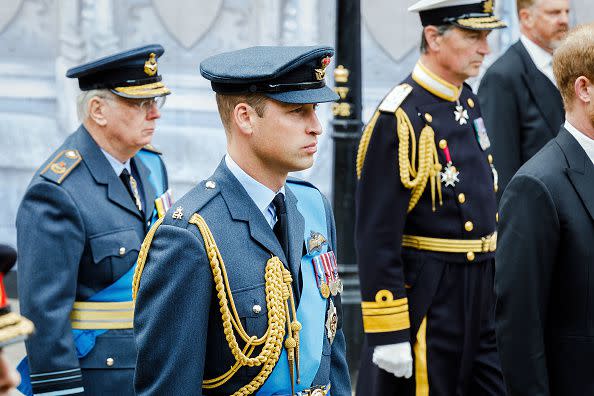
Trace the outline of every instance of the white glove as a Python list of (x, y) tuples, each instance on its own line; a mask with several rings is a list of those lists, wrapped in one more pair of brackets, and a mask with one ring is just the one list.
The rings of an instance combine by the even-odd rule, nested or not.
[(409, 342), (401, 342), (403, 343), (375, 346), (372, 359), (373, 363), (382, 369), (387, 371), (393, 374), (397, 377), (401, 377), (410, 378), (412, 375), (412, 363), (413, 363), (411, 351), (411, 347)]

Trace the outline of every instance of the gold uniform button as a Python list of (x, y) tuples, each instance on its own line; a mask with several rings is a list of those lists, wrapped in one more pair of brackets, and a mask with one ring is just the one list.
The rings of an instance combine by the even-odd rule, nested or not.
[(424, 117), (427, 122), (430, 123), (432, 122), (432, 118), (431, 114), (427, 113), (425, 113)]
[(472, 261), (475, 259), (475, 255), (474, 252), (467, 252), (466, 256), (468, 261)]
[(261, 306), (257, 304), (253, 306), (252, 310), (254, 314), (259, 314), (261, 311)]
[(110, 357), (106, 359), (106, 364), (108, 367), (112, 367), (113, 366), (115, 362), (113, 358)]
[(441, 149), (445, 149), (447, 146), (447, 141), (445, 139), (441, 139), (439, 142), (439, 146)]
[(468, 98), (467, 101), (468, 104), (470, 108), (474, 108), (475, 103), (474, 102), (472, 98)]
[(469, 232), (473, 230), (473, 223), (471, 221), (467, 221), (464, 226), (465, 230)]
[(493, 156), (490, 154), (489, 153), (487, 157), (489, 164), (492, 164), (493, 162)]
[(465, 203), (465, 195), (464, 193), (460, 193), (458, 196), (458, 202), (461, 204)]
[(126, 252), (126, 248), (124, 247), (120, 247), (119, 249), (119, 253), (122, 257)]

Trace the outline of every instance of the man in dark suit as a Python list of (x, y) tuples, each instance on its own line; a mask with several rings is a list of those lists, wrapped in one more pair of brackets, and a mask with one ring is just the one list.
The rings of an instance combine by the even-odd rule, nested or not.
[(325, 197), (309, 183), (287, 179), (287, 173), (312, 167), (321, 127), (315, 111), (316, 103), (333, 101), (339, 98), (325, 83), (324, 77), (334, 51), (329, 47), (310, 47), (255, 47), (219, 54), (204, 60), (200, 66), (201, 74), (211, 82), (227, 137), (227, 154), (211, 177), (192, 188), (152, 229), (144, 241), (134, 284), (136, 298), (134, 324), (138, 356), (135, 380), (136, 395), (282, 395), (351, 396), (351, 389), (346, 361), (340, 298), (342, 289), (335, 258), (336, 233), (331, 208)]
[(517, 0), (518, 17), (520, 22), (521, 38), (504, 53), (487, 71), (483, 77), (478, 92), (481, 107), (494, 154), (498, 161), (499, 190), (498, 195), (499, 200), (506, 185), (521, 165), (529, 159), (557, 134), (564, 117), (562, 101), (552, 71), (552, 52), (566, 34), (568, 26), (569, 0)]
[(159, 154), (150, 145), (165, 96), (170, 93), (158, 73), (157, 59), (165, 52), (162, 46), (155, 44), (119, 53), (70, 69), (66, 76), (78, 79), (82, 92), (79, 97), (78, 112), (82, 124), (44, 163), (36, 173), (26, 191), (17, 215), (18, 282), (21, 311), (36, 324), (37, 331), (26, 343), (28, 357), (19, 366), (23, 379), (20, 389), (26, 394), (67, 395), (132, 395), (136, 352), (133, 341), (131, 281), (141, 243), (149, 227), (169, 200), (166, 172)]
[(594, 249), (594, 59), (590, 56), (594, 51), (594, 25), (585, 25), (570, 33), (565, 43), (555, 51), (553, 67), (566, 110), (566, 120), (558, 135), (520, 169), (510, 182), (502, 197), (500, 213), (499, 242), (496, 258), (496, 291), (498, 299), (496, 307), (497, 339), (508, 395), (555, 395), (572, 396), (594, 394), (594, 378), (591, 371), (591, 363), (594, 358)]

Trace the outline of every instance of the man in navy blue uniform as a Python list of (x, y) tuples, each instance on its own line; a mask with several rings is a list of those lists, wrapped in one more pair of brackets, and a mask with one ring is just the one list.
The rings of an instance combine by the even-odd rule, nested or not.
[(504, 389), (495, 342), (493, 311), (494, 307), (493, 290), (494, 256), (496, 245), (496, 204), (497, 176), (477, 98), (465, 82), (468, 77), (477, 75), (482, 61), (489, 51), (487, 37), (491, 30), (506, 26), (493, 13), (493, 1), (463, 0), (423, 0), (410, 7), (409, 11), (419, 12), (423, 28), (421, 56), (410, 75), (384, 98), (363, 133), (357, 159), (358, 177), (356, 239), (362, 298), (363, 323), (366, 336), (357, 390), (357, 395), (503, 395)]
[(351, 396), (350, 381), (345, 356), (345, 341), (341, 326), (341, 283), (336, 265), (334, 220), (328, 201), (315, 187), (303, 181), (287, 179), (287, 173), (312, 167), (321, 127), (315, 111), (317, 103), (333, 101), (339, 97), (325, 85), (324, 77), (334, 51), (329, 47), (256, 47), (220, 54), (204, 60), (200, 66), (201, 74), (211, 82), (227, 137), (227, 153), (211, 177), (201, 182), (180, 200), (151, 231), (144, 241), (133, 288), (136, 298), (134, 324), (138, 356), (134, 387), (138, 395), (182, 394), (187, 395), (318, 395)]
[(20, 388), (25, 394), (46, 395), (107, 395), (132, 395), (135, 352), (132, 329), (131, 281), (141, 242), (153, 221), (165, 212), (170, 201), (165, 168), (158, 152), (150, 145), (165, 97), (169, 92), (158, 73), (157, 59), (165, 52), (162, 46), (155, 44), (129, 50), (70, 69), (66, 77), (77, 78), (82, 92), (79, 97), (78, 111), (81, 124), (35, 173), (17, 213), (17, 241), (19, 253), (18, 282), (21, 311), (35, 323), (37, 331), (26, 343), (28, 358), (18, 365), (24, 380)]

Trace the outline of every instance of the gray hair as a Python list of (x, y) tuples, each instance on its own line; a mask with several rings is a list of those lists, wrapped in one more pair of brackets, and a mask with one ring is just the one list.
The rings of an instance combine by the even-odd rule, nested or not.
[(95, 97), (105, 98), (109, 98), (113, 95), (110, 90), (106, 89), (93, 89), (95, 90), (83, 91), (78, 95), (77, 100), (77, 112), (78, 118), (81, 123), (87, 119), (88, 115), (88, 105), (91, 99)]
[[(423, 54), (427, 53), (428, 47), (428, 43), (426, 39), (424, 29), (422, 31), (422, 36), (421, 40), (420, 49), (421, 54)], [(454, 27), (454, 25), (452, 24), (447, 24), (443, 25), (440, 25), (436, 26), (439, 35), (441, 36)]]

